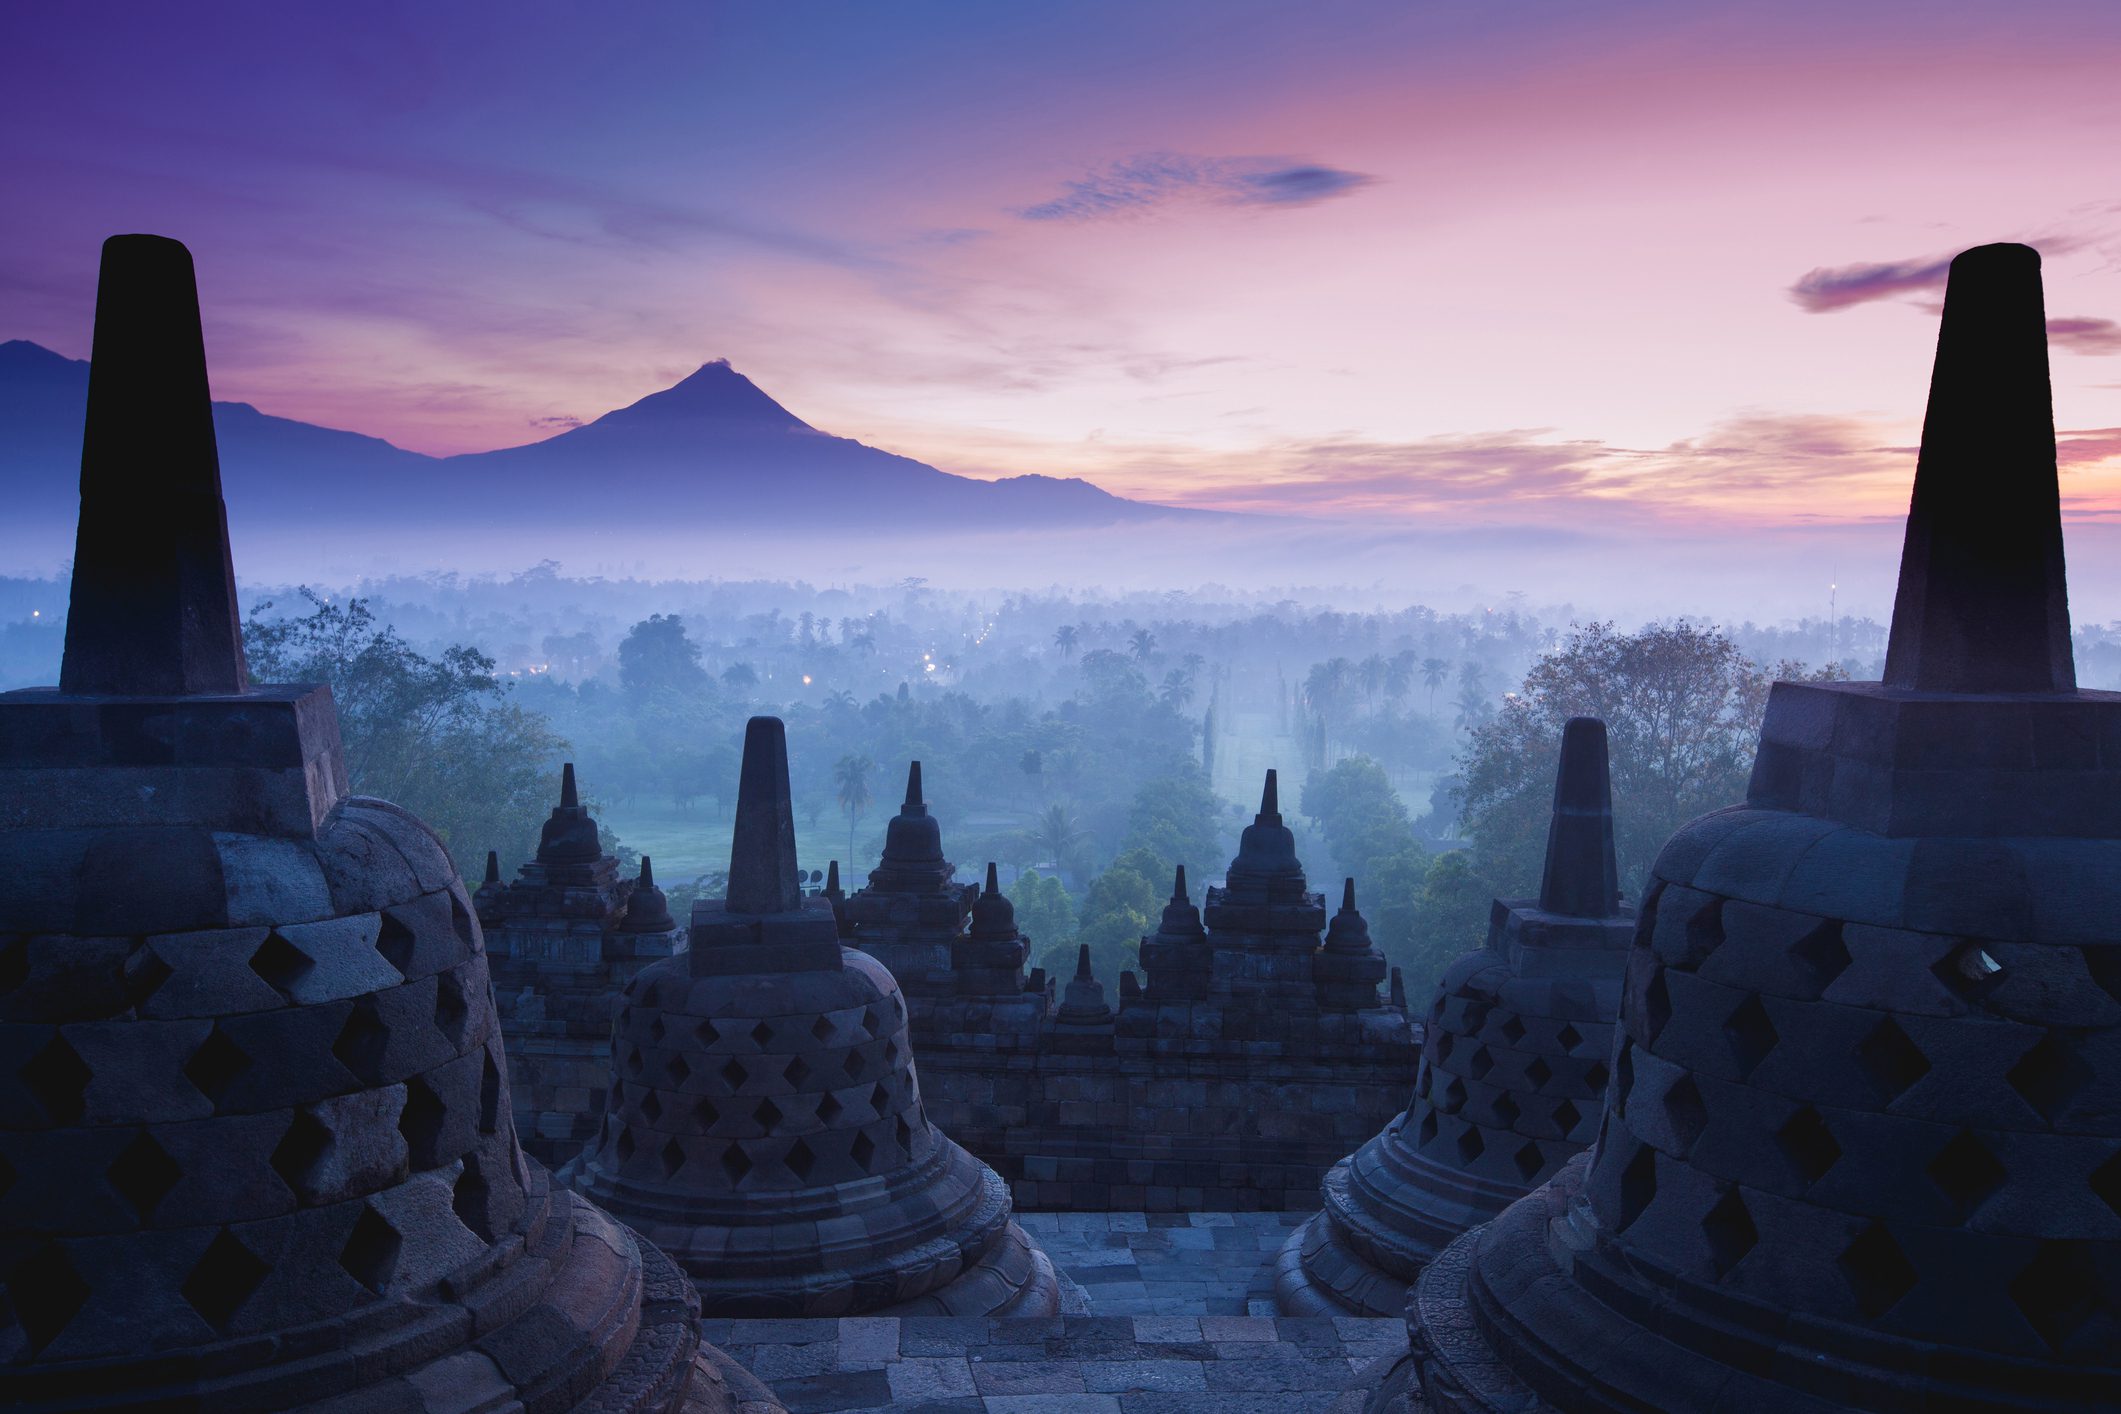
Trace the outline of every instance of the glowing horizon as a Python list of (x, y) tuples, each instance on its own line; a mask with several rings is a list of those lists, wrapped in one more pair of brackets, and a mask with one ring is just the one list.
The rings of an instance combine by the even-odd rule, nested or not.
[[(1993, 19), (1978, 5), (1792, 6), (1708, 17), (1676, 4), (1500, 6), (1477, 15), (1412, 15), (1403, 7), (1170, 4), (1042, 11), (949, 5), (608, 15), (533, 5), (520, 25), (463, 16), (216, 9), (205, 20), (152, 7), (41, 11), (15, 19), (0, 156), (19, 201), (0, 214), (1, 333), (85, 357), (97, 243), (113, 230), (152, 229), (186, 239), (199, 262), (217, 397), (441, 455), (529, 442), (665, 387), (720, 356), (812, 425), (975, 476), (1078, 475), (1119, 494), (1182, 505), (1477, 524), (1582, 524), (1653, 535), (1701, 522), (1794, 525), (1895, 519), (1903, 513), (1929, 366), (1941, 259), (1970, 244), (2022, 238), (2044, 249), (2065, 508), (2074, 521), (2121, 520), (2121, 194), (2100, 184), (2121, 125), (2121, 10), (2042, 3)], [(98, 48), (98, 23), (132, 31), (121, 53)]]

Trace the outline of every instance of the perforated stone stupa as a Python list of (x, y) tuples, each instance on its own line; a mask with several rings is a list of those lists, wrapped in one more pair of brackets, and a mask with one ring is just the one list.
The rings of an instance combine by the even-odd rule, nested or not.
[(1429, 1265), (1410, 1308), (1424, 1393), (1437, 1410), (1950, 1409), (2112, 1410), (2121, 1396), (2121, 695), (2076, 690), (2070, 651), (2038, 255), (2020, 245), (1967, 250), (1951, 266), (1883, 682), (1775, 685), (1746, 804), (1693, 821), (1659, 855), (1629, 962), (1609, 1105), (1595, 1151)]
[(727, 897), (694, 906), (690, 954), (653, 963), (628, 985), (611, 1044), (614, 1083), (600, 1139), (569, 1171), (569, 1180), (639, 1226), (694, 1277), (709, 1313), (747, 1316), (900, 1315), (1050, 1315), (1060, 1304), (1055, 1271), (1013, 1220), (1009, 1189), (996, 1174), (937, 1129), (924, 1110), (903, 998), (890, 972), (874, 958), (841, 944), (829, 899), (804, 895), (798, 881), (784, 729), (779, 719), (759, 717), (747, 726)]
[(707, 1411), (733, 1407), (697, 1331), (690, 1286), (662, 1256), (526, 1159), (516, 1145), (480, 930), (443, 846), (417, 819), (382, 801), (350, 797), (329, 688), (250, 685), (241, 646), (191, 258), (174, 240), (116, 236), (104, 246), (82, 467), (82, 510), (61, 687), (0, 695), (0, 1156), (0, 1405), (10, 1408)]
[(1619, 902), (1605, 727), (1597, 718), (1575, 718), (1563, 731), (1541, 893), (1535, 898), (1495, 902), (1487, 944), (1445, 969), (1430, 1011), (1412, 1103), (1384, 1131), (1330, 1171), (1321, 1186), (1322, 1211), (1294, 1234), (1277, 1262), (1277, 1299), (1286, 1314), (1398, 1315), (1405, 1310), (1409, 1285), (1432, 1258), (1468, 1227), (1485, 1222), (1547, 1179), (1596, 1136), (1635, 910)]
[(597, 1134), (610, 1081), (609, 1038), (621, 988), (649, 962), (681, 951), (685, 938), (644, 857), (639, 878), (625, 879), (618, 860), (604, 850), (592, 812), (581, 803), (574, 766), (562, 766), (559, 801), (542, 828), (539, 848), (511, 883), (500, 882), (497, 858), (489, 854), (487, 881), (473, 898), (485, 931), (501, 1020), (511, 1059), (511, 1090), (518, 1133), (526, 1150), (550, 1165), (564, 1164)]

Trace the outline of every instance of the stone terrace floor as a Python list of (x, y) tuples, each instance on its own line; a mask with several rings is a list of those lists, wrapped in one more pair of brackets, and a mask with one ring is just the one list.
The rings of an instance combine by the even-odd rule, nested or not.
[(1388, 1366), (1406, 1350), (1405, 1326), (1397, 1319), (1275, 1317), (1271, 1299), (1274, 1254), (1306, 1214), (1027, 1214), (1019, 1220), (1074, 1285), (1069, 1306), (1089, 1313), (1020, 1320), (870, 1317), (812, 1320), (703, 1321), (706, 1336), (772, 1390), (792, 1414), (879, 1410), (958, 1414), (1357, 1414)]

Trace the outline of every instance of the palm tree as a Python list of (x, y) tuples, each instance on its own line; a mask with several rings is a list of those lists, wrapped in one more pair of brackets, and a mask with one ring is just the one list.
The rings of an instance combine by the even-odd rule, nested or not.
[(1494, 711), (1481, 690), (1477, 677), (1470, 681), (1463, 681), (1457, 699), (1455, 724), (1460, 731), (1468, 731), (1484, 722)]
[(1411, 688), (1415, 662), (1415, 656), (1411, 648), (1397, 653), (1389, 660), (1384, 689), (1388, 702), (1395, 704), (1402, 700)]
[(1484, 696), (1484, 669), (1477, 661), (1467, 660), (1460, 665), (1459, 679), (1462, 692)]
[(1064, 804), (1056, 802), (1048, 805), (1026, 833), (1026, 838), (1055, 869), (1064, 873), (1077, 845), (1087, 836), (1078, 827)]
[(1387, 663), (1380, 655), (1372, 654), (1362, 660), (1357, 669), (1357, 677), (1364, 696), (1366, 713), (1373, 714), (1376, 695), (1384, 688), (1388, 675)]
[(1076, 651), (1079, 638), (1079, 631), (1075, 625), (1061, 625), (1055, 632), (1053, 641), (1064, 657), (1072, 658)]
[(1190, 702), (1195, 694), (1194, 682), (1191, 674), (1182, 669), (1175, 668), (1166, 673), (1159, 691), (1159, 700), (1176, 711), (1182, 711)]
[(1139, 628), (1131, 635), (1130, 642), (1131, 653), (1137, 662), (1146, 662), (1154, 651), (1156, 644), (1156, 637), (1148, 628)]
[(827, 710), (836, 714), (853, 710), (856, 705), (856, 700), (852, 692), (845, 689), (837, 689), (826, 696), (824, 705)]
[(1420, 674), (1429, 694), (1429, 715), (1433, 721), (1435, 715), (1435, 694), (1448, 678), (1450, 666), (1448, 661), (1432, 656), (1424, 659), (1420, 666)]
[(725, 669), (721, 676), (724, 683), (734, 691), (755, 686), (759, 683), (756, 669), (749, 662), (737, 662)]
[(848, 754), (841, 757), (835, 765), (834, 776), (840, 808), (850, 816), (848, 857), (850, 869), (856, 865), (854, 845), (856, 822), (872, 801), (868, 778), (875, 765), (867, 755)]

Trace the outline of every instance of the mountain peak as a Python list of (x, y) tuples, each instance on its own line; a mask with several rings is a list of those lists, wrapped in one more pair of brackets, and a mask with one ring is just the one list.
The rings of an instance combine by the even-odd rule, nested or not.
[(33, 374), (51, 376), (68, 374), (85, 375), (86, 361), (74, 360), (29, 340), (15, 339), (0, 342), (0, 369), (15, 375)]
[(809, 428), (723, 359), (712, 360), (673, 386), (598, 419), (599, 423), (659, 421), (713, 421), (792, 430)]

